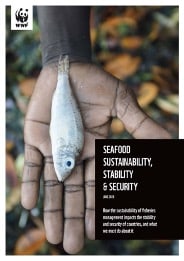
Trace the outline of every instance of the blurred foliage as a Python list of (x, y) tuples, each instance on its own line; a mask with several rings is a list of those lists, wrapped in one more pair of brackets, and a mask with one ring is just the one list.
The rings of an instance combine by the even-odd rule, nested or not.
[[(164, 127), (169, 130), (174, 139), (178, 137), (178, 29), (179, 11), (177, 6), (146, 6), (117, 7), (112, 6), (110, 7), (94, 7), (91, 19), (91, 36), (94, 53), (94, 60), (105, 68), (104, 69), (125, 82), (129, 87), (133, 89), (137, 96), (141, 106), (147, 113)], [(114, 119), (111, 138), (131, 138), (118, 119)]]
[[(93, 60), (105, 69), (125, 82), (136, 93), (139, 104), (148, 114), (163, 126), (171, 132), (173, 138), (178, 138), (178, 15), (179, 11), (177, 6), (125, 6), (116, 6), (104, 7), (92, 7), (91, 22), (91, 40), (93, 48)], [(7, 90), (6, 101), (6, 167), (7, 185), (6, 194), (7, 198), (6, 211), (7, 222), (6, 227), (6, 251), (8, 255), (17, 254), (57, 255), (66, 254), (61, 244), (55, 246), (48, 243), (45, 238), (42, 219), (42, 207), (43, 191), (41, 190), (37, 207), (29, 212), (23, 209), (20, 204), (20, 182), (24, 161), (23, 150), (23, 128), (25, 112), (37, 78), (41, 68), (41, 51), (39, 47), (39, 30), (35, 8), (34, 8), (33, 31), (10, 31), (10, 7), (7, 7), (6, 11), (6, 41), (7, 61), (6, 66), (7, 70), (6, 81)], [(164, 240), (123, 240), (93, 241), (87, 240), (84, 249), (78, 254), (87, 255), (164, 255), (178, 254), (178, 241)], [(110, 138), (132, 138), (125, 130), (122, 122), (116, 118), (112, 120)]]

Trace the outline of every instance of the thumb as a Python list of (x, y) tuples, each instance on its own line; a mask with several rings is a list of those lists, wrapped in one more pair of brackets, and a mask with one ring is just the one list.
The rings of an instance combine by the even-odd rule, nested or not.
[(167, 139), (171, 138), (171, 135), (163, 128), (153, 120), (144, 112), (143, 111), (138, 104), (134, 94), (131, 90), (124, 86), (122, 82), (120, 80), (117, 89), (117, 94), (115, 102), (115, 107), (117, 115), (117, 116), (124, 124), (126, 129), (134, 138), (139, 139)]

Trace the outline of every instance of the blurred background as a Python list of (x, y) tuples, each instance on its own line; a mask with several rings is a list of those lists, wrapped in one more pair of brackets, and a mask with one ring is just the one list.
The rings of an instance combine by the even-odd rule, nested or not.
[[(93, 61), (101, 66), (107, 71), (125, 82), (136, 94), (140, 106), (153, 118), (171, 133), (173, 139), (178, 139), (178, 31), (179, 11), (177, 6), (98, 6), (91, 9), (91, 39), (93, 50)], [(6, 7), (6, 53), (6, 135), (6, 255), (59, 255), (66, 254), (61, 245), (51, 245), (46, 241), (42, 219), (42, 206), (43, 192), (41, 188), (38, 206), (30, 212), (23, 209), (20, 204), (20, 188), (24, 157), (23, 129), (24, 119), (28, 103), (41, 68), (41, 53), (39, 39), (39, 30), (37, 19), (36, 8), (34, 8), (33, 31), (10, 31), (11, 17), (11, 8)], [(87, 240), (84, 249), (78, 254), (83, 255), (178, 255), (179, 242), (174, 240), (123, 240), (91, 241)], [(128, 139), (132, 138), (125, 130), (122, 122), (118, 118), (113, 118), (109, 137), (115, 139)]]

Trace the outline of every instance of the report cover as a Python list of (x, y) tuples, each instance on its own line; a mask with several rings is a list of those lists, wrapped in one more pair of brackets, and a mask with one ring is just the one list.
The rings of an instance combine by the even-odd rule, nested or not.
[(182, 201), (182, 160), (184, 149), (184, 141), (179, 138), (179, 49), (179, 5), (173, 5), (111, 5), (95, 6), (35, 5), (24, 4), (5, 6), (6, 14), (6, 255), (118, 255), (144, 255), (179, 256), (179, 240), (184, 239)]

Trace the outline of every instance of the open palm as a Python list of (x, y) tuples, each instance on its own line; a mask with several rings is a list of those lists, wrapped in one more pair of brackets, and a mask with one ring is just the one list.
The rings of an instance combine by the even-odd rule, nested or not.
[(95, 143), (95, 139), (102, 138), (107, 138), (112, 117), (117, 116), (122, 120), (127, 130), (136, 138), (169, 138), (169, 134), (148, 117), (139, 107), (132, 93), (124, 86), (122, 82), (105, 72), (100, 68), (92, 64), (72, 63), (70, 70), (70, 79), (72, 87), (81, 111), (85, 130), (85, 144), (79, 161), (71, 174), (64, 183), (58, 182), (54, 169), (53, 164), (49, 131), (52, 96), (56, 86), (57, 76), (57, 68), (53, 66), (44, 67), (39, 77), (26, 114), (24, 133), (25, 143), (25, 159), (24, 170), (22, 180), (22, 204), (26, 209), (31, 209), (36, 205), (39, 192), (39, 182), (42, 172), (44, 176), (44, 221), (47, 239), (51, 243), (56, 244), (62, 241), (65, 251), (72, 254), (76, 253), (82, 249), (84, 242), (85, 235), (90, 239), (95, 239), (95, 173), (94, 169)]

